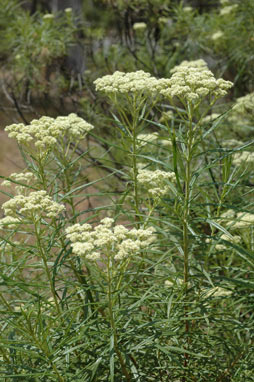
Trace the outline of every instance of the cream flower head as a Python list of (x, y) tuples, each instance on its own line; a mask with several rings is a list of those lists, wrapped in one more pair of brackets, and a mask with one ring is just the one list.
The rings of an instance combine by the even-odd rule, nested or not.
[(154, 229), (150, 227), (146, 229), (128, 229), (122, 225), (117, 225), (113, 228), (113, 219), (105, 218), (94, 228), (89, 224), (76, 224), (66, 229), (67, 237), (71, 242), (71, 246), (74, 254), (82, 256), (91, 261), (102, 260), (104, 256), (109, 256), (119, 261), (140, 253), (144, 249), (148, 248), (151, 243), (155, 240)]
[(70, 115), (64, 117), (60, 116), (55, 119), (50, 117), (44, 116), (37, 120), (31, 121), (30, 125), (25, 126), (23, 123), (15, 124), (6, 127), (5, 130), (10, 138), (16, 138), (19, 144), (27, 144), (28, 142), (32, 142), (43, 152), (47, 151), (55, 147), (59, 139), (62, 139), (65, 135), (70, 140), (81, 141), (89, 131), (93, 129), (93, 126), (72, 112)]
[(160, 94), (171, 99), (177, 96), (180, 100), (184, 100), (195, 104), (199, 104), (203, 98), (209, 95), (216, 99), (220, 98), (226, 95), (228, 90), (233, 86), (232, 82), (221, 79), (216, 80), (212, 72), (208, 68), (208, 67), (204, 60), (200, 59), (195, 61), (183, 61), (182, 63), (171, 70), (173, 74), (171, 78), (167, 80), (159, 80), (162, 87)]

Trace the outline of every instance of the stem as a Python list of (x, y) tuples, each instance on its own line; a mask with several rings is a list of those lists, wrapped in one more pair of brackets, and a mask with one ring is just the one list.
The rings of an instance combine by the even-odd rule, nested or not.
[(118, 339), (117, 332), (115, 324), (113, 306), (114, 308), (114, 302), (112, 294), (112, 280), (111, 276), (112, 266), (112, 261), (109, 255), (108, 256), (108, 262), (107, 266), (108, 274), (108, 303), (109, 311), (110, 325), (113, 332), (114, 340), (114, 349), (119, 360), (123, 374), (125, 375), (127, 382), (131, 382), (131, 377), (127, 369), (124, 361), (118, 346)]
[(39, 174), (40, 174), (43, 187), (44, 190), (47, 191), (47, 182), (46, 175), (44, 169), (44, 168), (41, 157), (39, 156), (38, 160), (38, 164)]
[(43, 263), (46, 273), (50, 286), (51, 293), (53, 297), (57, 311), (58, 314), (61, 315), (61, 313), (57, 298), (53, 283), (48, 266), (47, 262), (47, 258), (44, 251), (43, 247), (41, 243), (40, 233), (40, 229), (38, 227), (38, 222), (35, 220), (34, 224), (35, 228), (35, 235), (37, 240), (37, 244), (41, 258), (42, 258)]
[(29, 316), (25, 316), (25, 317), (28, 327), (29, 332), (32, 338), (34, 343), (36, 344), (38, 348), (42, 350), (49, 362), (49, 363), (57, 376), (59, 382), (64, 382), (65, 380), (59, 373), (57, 368), (51, 358), (47, 345), (45, 348), (44, 344), (39, 341), (36, 336), (34, 330), (28, 317)]
[[(184, 190), (184, 200), (183, 223), (183, 241), (184, 263), (184, 280), (185, 294), (187, 295), (188, 288), (189, 268), (189, 244), (188, 229), (190, 210), (190, 195), (191, 167), (192, 155), (193, 133), (192, 116), (192, 112), (191, 107), (188, 111), (189, 123), (187, 134), (186, 161), (185, 179)], [(189, 331), (188, 310), (188, 302), (186, 298), (184, 306), (185, 328), (185, 333), (187, 337), (187, 347), (188, 349), (189, 339), (188, 335)], [(189, 358), (189, 356), (186, 352), (184, 355), (184, 368), (187, 369)], [(185, 375), (181, 381), (185, 382)]]
[(132, 133), (132, 161), (133, 173), (134, 193), (134, 197), (135, 209), (136, 213), (135, 218), (136, 221), (140, 221), (139, 211), (138, 192), (137, 177), (138, 173), (137, 164), (137, 144), (136, 146), (137, 130), (138, 125), (137, 116), (137, 115), (136, 94), (134, 97), (133, 106), (133, 112)]
[(140, 220), (139, 214), (138, 195), (137, 177), (138, 173), (137, 167), (136, 152), (137, 147), (136, 146), (136, 136), (135, 127), (133, 130), (132, 144), (133, 152), (132, 158), (133, 172), (134, 191), (134, 195), (135, 207), (136, 215), (135, 217), (137, 221)]
[[(68, 202), (71, 208), (72, 216), (70, 220), (70, 221), (74, 223), (76, 222), (75, 213), (76, 213), (75, 208), (73, 201), (72, 195), (70, 195), (69, 199), (68, 197)], [(70, 178), (68, 173), (68, 169), (65, 169), (64, 172), (65, 179), (66, 185), (66, 193), (68, 194), (71, 190), (71, 183)]]

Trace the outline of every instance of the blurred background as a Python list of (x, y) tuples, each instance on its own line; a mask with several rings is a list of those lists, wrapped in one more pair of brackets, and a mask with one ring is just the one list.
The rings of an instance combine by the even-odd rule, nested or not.
[(1, 140), (0, 163), (0, 174), (5, 175), (24, 168), (14, 140), (9, 140), (3, 129), (7, 125), (19, 122), (27, 124), (33, 119), (46, 115), (54, 117), (75, 112), (100, 129), (101, 134), (109, 135), (109, 117), (108, 106), (105, 100), (95, 92), (93, 82), (97, 78), (106, 74), (112, 74), (115, 70), (126, 71), (144, 70), (157, 77), (169, 77), (172, 68), (184, 60), (194, 60), (203, 58), (216, 76), (234, 82), (234, 87), (226, 100), (219, 105), (219, 112), (223, 112), (223, 103), (232, 103), (237, 99), (253, 91), (254, 35), (254, 0), (187, 0), (181, 1), (171, 0), (1, 0), (0, 15), (0, 63), (0, 134)]

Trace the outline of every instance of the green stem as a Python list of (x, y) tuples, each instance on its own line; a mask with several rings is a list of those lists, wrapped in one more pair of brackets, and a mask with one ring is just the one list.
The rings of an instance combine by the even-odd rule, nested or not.
[(49, 363), (57, 376), (59, 382), (64, 382), (65, 380), (59, 373), (57, 368), (51, 358), (50, 354), (48, 350), (42, 343), (38, 341), (33, 328), (30, 321), (26, 315), (25, 318), (27, 322), (29, 332), (32, 338), (34, 343), (45, 355), (49, 362)]
[(38, 159), (38, 163), (39, 173), (41, 177), (43, 188), (46, 192), (47, 190), (47, 180), (46, 175), (44, 169), (44, 167), (40, 156)]
[(139, 207), (138, 184), (137, 179), (138, 172), (137, 165), (137, 139), (138, 117), (138, 113), (136, 101), (136, 97), (135, 95), (133, 102), (133, 111), (132, 132), (132, 161), (133, 175), (134, 195), (135, 211), (136, 213), (135, 218), (136, 222), (141, 220), (140, 216)]
[(139, 211), (138, 192), (137, 177), (138, 173), (137, 164), (136, 154), (137, 156), (136, 137), (136, 132), (134, 127), (133, 131), (133, 135), (132, 140), (133, 138), (132, 145), (132, 150), (133, 148), (132, 157), (133, 174), (134, 192), (134, 197), (135, 207), (136, 217), (135, 215), (136, 221), (139, 221), (140, 220)]
[(48, 269), (47, 258), (41, 242), (40, 232), (40, 228), (38, 227), (38, 223), (35, 219), (34, 223), (35, 231), (35, 235), (37, 240), (37, 244), (39, 251), (40, 256), (42, 259), (44, 267), (50, 286), (51, 293), (53, 297), (57, 311), (58, 314), (61, 315), (61, 312), (54, 287), (49, 268)]
[[(187, 134), (187, 140), (186, 155), (185, 159), (186, 163), (185, 175), (184, 194), (184, 200), (183, 223), (183, 242), (184, 264), (184, 279), (185, 295), (187, 295), (188, 288), (189, 270), (189, 240), (188, 229), (190, 214), (190, 191), (191, 193), (190, 183), (192, 174), (191, 173), (192, 152), (193, 140), (193, 134), (192, 115), (191, 108), (188, 113), (189, 119), (189, 124)], [(187, 348), (189, 343), (189, 339), (188, 335), (189, 331), (188, 308), (188, 302), (186, 297), (184, 306), (185, 328), (185, 333), (187, 337)], [(186, 352), (184, 355), (184, 368), (186, 369), (188, 365), (189, 360), (189, 356)], [(185, 377), (183, 377), (183, 382), (185, 382)]]
[(116, 328), (115, 324), (114, 313), (113, 306), (114, 308), (114, 302), (112, 290), (112, 279), (111, 275), (112, 269), (112, 265), (111, 263), (112, 261), (109, 255), (108, 256), (107, 272), (108, 276), (108, 301), (109, 313), (110, 325), (113, 332), (114, 340), (114, 349), (117, 356), (119, 360), (121, 366), (122, 372), (125, 375), (127, 382), (131, 382), (131, 376), (128, 371), (118, 346), (118, 337)]

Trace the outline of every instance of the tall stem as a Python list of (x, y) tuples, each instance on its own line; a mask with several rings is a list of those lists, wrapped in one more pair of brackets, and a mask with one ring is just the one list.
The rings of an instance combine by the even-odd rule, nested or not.
[(114, 308), (114, 300), (112, 290), (112, 265), (110, 256), (108, 256), (108, 262), (107, 266), (108, 270), (108, 303), (109, 311), (110, 325), (113, 332), (114, 340), (114, 349), (117, 356), (119, 360), (121, 366), (122, 372), (125, 375), (127, 382), (131, 382), (131, 377), (127, 369), (121, 353), (118, 346), (118, 337), (116, 328), (115, 324), (114, 313), (113, 306)]
[(35, 234), (37, 241), (38, 248), (39, 250), (40, 256), (42, 259), (44, 267), (50, 286), (51, 293), (54, 300), (55, 305), (57, 310), (57, 312), (60, 316), (61, 313), (59, 304), (57, 299), (56, 292), (54, 287), (52, 278), (48, 267), (47, 258), (43, 247), (41, 241), (40, 232), (40, 228), (38, 227), (38, 223), (36, 220), (34, 223), (35, 230)]
[[(185, 297), (187, 294), (188, 289), (189, 269), (189, 242), (188, 229), (190, 213), (190, 194), (191, 190), (190, 185), (192, 173), (191, 175), (192, 148), (193, 142), (193, 134), (192, 115), (191, 110), (188, 112), (189, 120), (187, 135), (187, 142), (185, 162), (186, 164), (185, 174), (184, 193), (184, 200), (183, 223), (183, 242), (184, 264), (184, 277)], [(189, 330), (188, 310), (187, 299), (186, 297), (184, 306), (185, 328), (185, 333), (187, 337), (187, 346), (189, 342), (188, 336)], [(184, 355), (184, 368), (186, 369), (188, 364), (189, 356), (186, 352)], [(183, 377), (183, 382), (185, 382), (185, 377)]]
[(137, 153), (136, 140), (136, 131), (135, 126), (133, 130), (132, 145), (132, 159), (133, 173), (134, 191), (135, 213), (136, 211), (136, 220), (140, 220), (139, 213), (138, 192), (137, 179), (138, 172), (137, 167), (137, 161), (136, 157)]
[(137, 164), (137, 143), (136, 139), (137, 139), (138, 118), (138, 109), (136, 99), (136, 95), (134, 96), (133, 105), (133, 111), (132, 118), (133, 116), (132, 125), (132, 162), (133, 174), (134, 194), (134, 198), (135, 210), (136, 214), (135, 217), (136, 221), (140, 221), (139, 203), (138, 190), (137, 177), (138, 173)]

